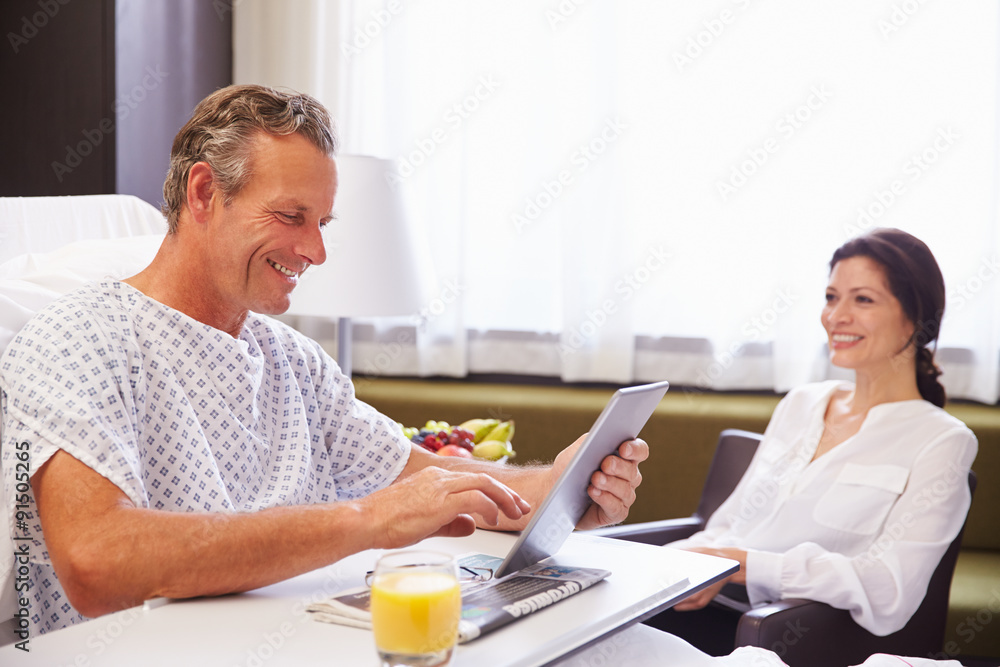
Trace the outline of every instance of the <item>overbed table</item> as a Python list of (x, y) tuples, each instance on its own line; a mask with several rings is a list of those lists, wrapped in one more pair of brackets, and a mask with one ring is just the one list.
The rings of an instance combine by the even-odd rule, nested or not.
[[(304, 608), (339, 591), (361, 585), (380, 552), (369, 550), (307, 574), (243, 594), (178, 601), (157, 601), (31, 639), (27, 654), (10, 645), (0, 649), (0, 665), (18, 665), (130, 667), (135, 665), (181, 667), (269, 667), (317, 665), (378, 665), (370, 631), (314, 621)], [(671, 549), (574, 533), (556, 556), (556, 561), (568, 565), (603, 568), (613, 572), (605, 581), (475, 641), (457, 647), (452, 664), (456, 667), (525, 666), (550, 664), (669, 607), (685, 597), (736, 571), (736, 561)], [(430, 538), (419, 546), (457, 554), (479, 552), (503, 557), (516, 539), (513, 534), (480, 530), (466, 538)]]

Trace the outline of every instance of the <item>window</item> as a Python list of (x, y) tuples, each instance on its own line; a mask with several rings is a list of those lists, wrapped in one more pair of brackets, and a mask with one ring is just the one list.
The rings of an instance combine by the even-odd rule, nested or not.
[(638, 381), (665, 378), (686, 386), (781, 390), (830, 375), (819, 320), (830, 254), (845, 240), (871, 226), (899, 226), (928, 242), (945, 273), (950, 299), (940, 344), (945, 386), (953, 396), (996, 402), (1000, 367), (1000, 241), (996, 213), (998, 7), (993, 3), (752, 2), (670, 3), (652, 1), (561, 3), (420, 0), (414, 3), (342, 2), (323, 67), (337, 61), (337, 86), (319, 92), (338, 117), (346, 151), (396, 159), (395, 175), (431, 245), (429, 265), (460, 297), (422, 327), (412, 354), (384, 372), (458, 375), (476, 371), (551, 374), (570, 380)]

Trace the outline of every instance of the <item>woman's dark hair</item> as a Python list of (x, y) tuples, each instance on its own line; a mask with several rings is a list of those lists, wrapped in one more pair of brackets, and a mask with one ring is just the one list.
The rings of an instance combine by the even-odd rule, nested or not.
[(922, 398), (939, 407), (944, 407), (946, 397), (944, 388), (937, 379), (941, 372), (934, 362), (934, 354), (945, 306), (945, 286), (939, 266), (926, 244), (908, 233), (893, 228), (878, 228), (850, 240), (836, 250), (830, 262), (830, 271), (841, 260), (858, 256), (868, 257), (883, 268), (891, 292), (899, 302), (906, 316), (914, 326), (914, 332), (906, 346), (913, 344), (915, 351), (917, 386)]

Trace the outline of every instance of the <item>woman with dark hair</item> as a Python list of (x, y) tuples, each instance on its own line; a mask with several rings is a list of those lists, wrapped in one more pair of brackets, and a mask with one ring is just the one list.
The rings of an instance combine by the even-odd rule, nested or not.
[[(740, 561), (741, 571), (649, 621), (650, 625), (678, 634), (705, 651), (719, 656), (731, 652), (740, 605), (725, 597), (715, 599), (725, 584), (743, 584), (748, 607), (785, 598), (808, 598), (850, 611), (856, 623), (879, 636), (902, 629), (921, 602), (934, 569), (963, 524), (971, 499), (966, 477), (977, 452), (977, 439), (967, 427), (942, 409), (946, 398), (933, 357), (945, 303), (944, 279), (926, 244), (899, 229), (877, 229), (847, 242), (833, 254), (821, 321), (827, 333), (831, 364), (854, 371), (855, 382), (826, 381), (794, 389), (778, 404), (752, 462), (733, 493), (709, 520), (704, 531), (669, 546), (723, 556)], [(744, 589), (727, 587), (725, 594)]]

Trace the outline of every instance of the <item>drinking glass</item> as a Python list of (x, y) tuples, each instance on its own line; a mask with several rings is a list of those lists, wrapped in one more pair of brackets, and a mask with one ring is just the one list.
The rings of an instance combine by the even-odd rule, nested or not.
[(448, 664), (457, 640), (459, 619), (461, 612), (461, 594), (455, 559), (449, 555), (437, 552), (412, 550), (389, 553), (378, 560), (371, 583), (371, 607), (374, 636), (377, 650), (383, 666), (434, 667)]

